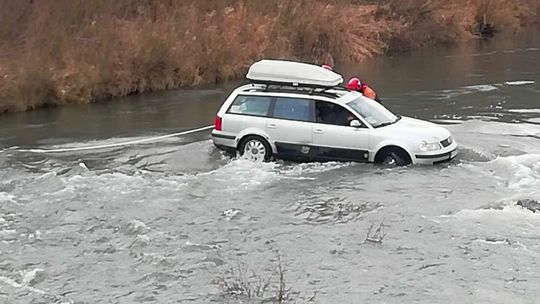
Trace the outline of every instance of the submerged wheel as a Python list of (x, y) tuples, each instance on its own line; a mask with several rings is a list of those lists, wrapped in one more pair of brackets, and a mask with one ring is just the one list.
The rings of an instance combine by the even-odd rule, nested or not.
[(396, 147), (394, 148), (386, 148), (382, 150), (376, 155), (375, 162), (382, 164), (385, 166), (391, 167), (404, 166), (409, 164), (412, 162), (407, 152), (400, 148)]
[(402, 166), (405, 164), (404, 160), (399, 157), (396, 153), (392, 152), (386, 155), (382, 163), (386, 166)]
[(239, 146), (239, 152), (242, 158), (250, 160), (256, 162), (264, 162), (269, 161), (272, 155), (272, 151), (270, 146), (266, 140), (258, 136), (248, 136), (242, 140)]

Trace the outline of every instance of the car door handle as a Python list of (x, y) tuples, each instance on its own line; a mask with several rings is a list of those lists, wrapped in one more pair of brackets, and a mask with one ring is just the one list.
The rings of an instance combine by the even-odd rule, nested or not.
[(272, 128), (277, 128), (277, 125), (273, 123), (271, 123), (267, 125), (269, 126), (267, 127)]
[(321, 129), (314, 129), (314, 133), (321, 134), (323, 133), (323, 130)]

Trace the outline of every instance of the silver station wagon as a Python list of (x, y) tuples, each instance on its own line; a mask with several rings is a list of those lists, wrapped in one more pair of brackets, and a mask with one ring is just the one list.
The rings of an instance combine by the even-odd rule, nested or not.
[(453, 160), (457, 153), (457, 144), (447, 129), (430, 122), (395, 115), (378, 102), (367, 98), (355, 91), (350, 91), (338, 86), (343, 82), (342, 76), (319, 66), (296, 62), (272, 60), (262, 60), (252, 65), (246, 77), (253, 83), (238, 88), (231, 93), (217, 113), (212, 138), (216, 147), (255, 161), (268, 161), (275, 157), (282, 159), (296, 161), (350, 161), (383, 163), (387, 165), (432, 164)]

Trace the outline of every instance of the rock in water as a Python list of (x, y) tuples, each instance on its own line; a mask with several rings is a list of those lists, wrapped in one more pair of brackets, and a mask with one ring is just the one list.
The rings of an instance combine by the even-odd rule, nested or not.
[(525, 199), (523, 200), (519, 200), (516, 205), (520, 206), (529, 210), (536, 213), (537, 212), (539, 212), (540, 214), (540, 204), (538, 201), (529, 199)]

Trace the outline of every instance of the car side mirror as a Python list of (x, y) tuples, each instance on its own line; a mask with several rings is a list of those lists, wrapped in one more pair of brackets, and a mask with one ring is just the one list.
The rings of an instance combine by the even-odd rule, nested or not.
[(360, 121), (355, 119), (355, 120), (350, 121), (350, 125), (351, 127), (360, 128), (362, 125)]

